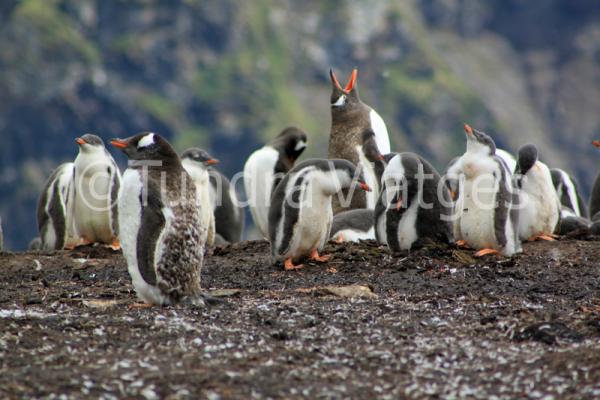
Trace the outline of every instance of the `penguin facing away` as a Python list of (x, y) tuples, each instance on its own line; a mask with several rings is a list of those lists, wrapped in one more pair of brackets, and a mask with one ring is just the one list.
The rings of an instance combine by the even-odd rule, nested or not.
[(218, 164), (218, 160), (210, 158), (204, 150), (196, 148), (191, 148), (184, 151), (181, 155), (181, 164), (193, 180), (196, 186), (197, 192), (197, 198), (198, 206), (201, 211), (202, 222), (202, 226), (207, 227), (207, 239), (206, 244), (211, 247), (214, 246), (216, 229), (215, 228), (215, 218), (214, 213), (215, 203), (213, 198), (211, 198), (211, 186), (208, 169), (210, 165)]
[(124, 152), (130, 160), (128, 169), (124, 173), (119, 199), (119, 214), (122, 246), (134, 287), (140, 299), (149, 304), (166, 305), (185, 299), (194, 301), (200, 297), (200, 273), (202, 265), (207, 234), (207, 227), (202, 225), (201, 213), (196, 202), (196, 188), (194, 182), (184, 169), (177, 154), (166, 140), (154, 133), (145, 132), (126, 139), (114, 139), (110, 143)]
[(189, 173), (192, 168), (203, 169), (207, 171), (209, 183), (209, 196), (213, 214), (216, 234), (219, 236), (219, 243), (215, 239), (215, 245), (229, 243), (235, 243), (241, 241), (244, 225), (244, 214), (243, 210), (240, 206), (235, 190), (226, 177), (218, 171), (212, 167), (219, 162), (203, 149), (193, 148), (185, 151), (182, 155), (182, 163)]
[(268, 216), (272, 192), (283, 177), (293, 166), (306, 147), (307, 137), (306, 133), (295, 127), (287, 127), (277, 137), (260, 149), (252, 153), (246, 162), (244, 168), (244, 185), (249, 206), (254, 223), (264, 238), (268, 238)]
[(375, 239), (374, 222), (374, 211), (370, 209), (355, 209), (341, 212), (333, 216), (333, 219), (330, 234), (330, 240), (333, 240), (339, 243), (346, 242), (357, 242), (361, 240), (366, 240)]
[(38, 200), (37, 211), (37, 217), (38, 231), (40, 235), (40, 249), (45, 250), (59, 250), (65, 248), (72, 248), (79, 242), (79, 238), (75, 234), (72, 218), (73, 218), (72, 206), (73, 198), (73, 191), (74, 163), (63, 163), (54, 170), (46, 182)]
[(522, 241), (531, 241), (539, 239), (548, 240), (555, 240), (551, 235), (556, 231), (560, 220), (561, 205), (553, 184), (549, 168), (538, 159), (538, 150), (534, 145), (528, 144), (519, 148), (517, 166), (515, 172), (516, 181), (520, 192), (521, 207), (519, 217), (519, 236)]
[(388, 162), (382, 177), (382, 190), (375, 209), (375, 217), (376, 237), (379, 242), (387, 245), (391, 251), (396, 252), (403, 250), (410, 250), (414, 245), (423, 244), (427, 240), (445, 243), (454, 243), (452, 217), (453, 203), (447, 188), (443, 183), (439, 174), (429, 162), (416, 154), (406, 152), (393, 155)]
[(582, 199), (576, 180), (565, 171), (558, 168), (552, 168), (550, 171), (554, 187), (563, 207), (565, 211), (560, 213), (566, 217), (570, 216), (571, 212), (574, 216), (586, 218), (588, 217), (587, 209), (585, 204)]
[(352, 163), (346, 160), (334, 160), (312, 159), (298, 164), (286, 174), (273, 193), (271, 207), (269, 211), (269, 238), (274, 261), (284, 261), (285, 270), (298, 269), (303, 265), (294, 265), (293, 261), (309, 256), (311, 260), (322, 262), (329, 260), (329, 256), (320, 256), (319, 253), (329, 237), (333, 216), (331, 203), (332, 197), (342, 189), (355, 189), (370, 190), (362, 177), (358, 176), (356, 168)]
[[(596, 178), (593, 185), (592, 190), (590, 197), (589, 204), (589, 215), (593, 221), (595, 216), (600, 210), (600, 172)], [(591, 143), (594, 147), (600, 148), (600, 140), (596, 140)]]
[(496, 149), (494, 141), (487, 134), (473, 129), (465, 124), (464, 128), (466, 133), (467, 143), (466, 153), (458, 159), (456, 167), (460, 181), (460, 192), (456, 201), (455, 210), (455, 238), (459, 244), (465, 244), (478, 250), (474, 255), (479, 256), (487, 254), (498, 253), (506, 256), (510, 256), (521, 251), (521, 244), (518, 236), (519, 216), (519, 195), (513, 184), (510, 172), (505, 162), (495, 154)]
[(76, 235), (81, 238), (83, 244), (96, 243), (102, 243), (110, 245), (117, 250), (120, 246), (118, 239), (119, 230), (118, 217), (118, 195), (121, 181), (121, 177), (119, 169), (111, 155), (107, 151), (101, 138), (92, 134), (86, 134), (76, 139), (79, 149), (79, 153), (74, 162), (74, 198), (72, 206), (73, 212), (73, 221)]
[[(377, 183), (374, 171), (370, 168), (362, 150), (363, 140), (363, 132), (369, 128), (374, 134), (374, 141), (378, 149), (383, 154), (390, 153), (390, 144), (389, 137), (385, 123), (376, 111), (361, 101), (356, 83), (358, 71), (354, 69), (347, 85), (343, 89), (331, 69), (330, 76), (332, 85), (331, 104), (331, 114), (332, 122), (329, 141), (328, 159), (345, 159), (352, 162), (364, 171), (365, 179), (368, 185), (373, 185)], [(356, 192), (348, 207), (343, 205), (335, 198), (333, 203), (334, 213), (347, 209), (366, 208), (374, 208), (377, 198), (376, 191), (369, 193)]]

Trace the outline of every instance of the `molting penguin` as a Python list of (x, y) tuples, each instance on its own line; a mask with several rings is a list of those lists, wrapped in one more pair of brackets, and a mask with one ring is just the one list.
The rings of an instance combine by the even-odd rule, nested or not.
[(361, 178), (355, 179), (357, 173), (355, 165), (346, 160), (332, 160), (312, 159), (300, 163), (290, 170), (278, 185), (273, 193), (271, 207), (269, 211), (269, 238), (274, 261), (285, 260), (284, 266), (286, 270), (301, 268), (303, 265), (294, 265), (293, 261), (307, 256), (316, 261), (326, 261), (330, 256), (318, 256), (329, 236), (333, 217), (331, 202), (332, 197), (342, 189), (353, 189), (360, 188), (367, 191), (371, 190)]
[(553, 168), (550, 171), (554, 187), (562, 205), (566, 209), (576, 216), (587, 218), (588, 215), (586, 206), (582, 199), (576, 180), (566, 172), (563, 169)]
[(145, 132), (126, 139), (115, 139), (111, 141), (112, 145), (122, 150), (130, 160), (129, 166), (124, 174), (118, 202), (122, 248), (134, 286), (139, 298), (150, 304), (164, 305), (173, 303), (185, 298), (194, 300), (200, 297), (200, 276), (208, 227), (202, 225), (201, 213), (196, 202), (196, 188), (194, 182), (184, 169), (177, 154), (166, 140), (154, 133)]
[(375, 239), (374, 222), (374, 211), (370, 209), (355, 209), (341, 212), (333, 216), (333, 219), (330, 234), (330, 239), (339, 242), (357, 242), (360, 240), (366, 240)]
[(76, 234), (81, 238), (84, 244), (94, 243), (98, 242), (111, 245), (115, 250), (120, 247), (118, 239), (119, 228), (117, 203), (121, 179), (120, 171), (113, 158), (107, 151), (101, 138), (92, 134), (86, 134), (76, 139), (79, 149), (79, 153), (75, 160), (74, 182), (73, 219)]
[(517, 166), (515, 172), (516, 181), (520, 192), (521, 206), (519, 216), (519, 236), (522, 241), (539, 239), (554, 240), (551, 236), (557, 229), (560, 219), (560, 202), (553, 185), (549, 168), (539, 160), (537, 148), (530, 143), (519, 148)]
[(453, 235), (452, 214), (453, 204), (449, 191), (443, 183), (439, 174), (430, 163), (416, 154), (407, 152), (394, 155), (388, 161), (382, 177), (382, 191), (375, 209), (375, 217), (376, 237), (379, 242), (385, 244), (394, 252), (411, 249), (414, 245), (422, 243), (426, 240), (453, 243)]
[(288, 127), (279, 134), (276, 138), (260, 149), (252, 153), (246, 162), (244, 168), (244, 186), (252, 217), (256, 226), (264, 237), (268, 237), (268, 218), (271, 194), (283, 177), (293, 166), (306, 147), (307, 139), (306, 133), (295, 127)]
[(73, 191), (74, 163), (63, 163), (54, 170), (46, 182), (39, 198), (37, 208), (37, 221), (41, 242), (40, 249), (45, 250), (59, 250), (67, 247), (72, 248), (80, 241), (74, 233), (72, 204), (73, 200)]
[(507, 257), (521, 251), (521, 245), (518, 237), (519, 215), (519, 195), (512, 182), (511, 174), (505, 162), (495, 154), (496, 149), (494, 141), (485, 133), (475, 130), (465, 124), (467, 143), (466, 153), (456, 161), (456, 170), (460, 183), (460, 189), (455, 207), (455, 239), (478, 250), (476, 256), (499, 252)]
[[(329, 72), (332, 84), (331, 105), (331, 112), (332, 122), (329, 142), (328, 159), (339, 158), (349, 160), (362, 169), (367, 184), (376, 188), (378, 184), (373, 169), (369, 168), (369, 164), (362, 149), (364, 131), (370, 129), (374, 134), (374, 139), (378, 149), (383, 154), (390, 153), (390, 142), (386, 126), (382, 118), (370, 107), (361, 101), (358, 92), (356, 81), (358, 72), (355, 68), (346, 87), (342, 88), (332, 70)], [(370, 193), (357, 192), (351, 200), (349, 209), (364, 208), (374, 208), (377, 198), (377, 189)], [(336, 198), (333, 203), (334, 214), (347, 208), (341, 206)]]
[[(206, 151), (196, 148), (192, 148), (185, 151), (182, 155), (182, 163), (188, 172), (197, 170), (196, 175), (200, 169), (207, 171), (209, 182), (209, 196), (214, 216), (214, 221), (218, 242), (215, 239), (215, 244), (234, 243), (240, 241), (242, 236), (244, 224), (244, 217), (243, 208), (239, 207), (239, 202), (234, 188), (226, 177), (218, 171), (212, 168), (218, 161), (210, 156)], [(190, 174), (193, 178), (195, 174)]]
[(207, 238), (206, 245), (213, 246), (215, 242), (215, 220), (214, 211), (215, 205), (214, 198), (211, 198), (211, 192), (212, 190), (208, 170), (209, 166), (218, 163), (218, 160), (211, 158), (204, 150), (196, 148), (191, 148), (184, 151), (181, 155), (181, 164), (193, 180), (196, 186), (197, 192), (197, 200), (202, 219), (201, 224), (207, 228)]
[[(595, 220), (596, 214), (600, 212), (600, 172), (594, 182), (589, 202), (589, 215), (592, 220)], [(600, 140), (591, 142), (593, 146), (600, 148)]]

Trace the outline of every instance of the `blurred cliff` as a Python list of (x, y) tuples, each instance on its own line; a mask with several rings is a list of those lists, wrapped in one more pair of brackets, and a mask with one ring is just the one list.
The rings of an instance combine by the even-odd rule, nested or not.
[(192, 145), (204, 146), (222, 161), (221, 169), (229, 175), (241, 170), (245, 158), (266, 139), (292, 123), (310, 132), (308, 156), (325, 156), (329, 124), (329, 91), (328, 70), (332, 66), (344, 80), (354, 65), (360, 69), (358, 85), (363, 99), (377, 109), (387, 122), (395, 150), (414, 150), (431, 159), (440, 168), (464, 149), (463, 121), (492, 134), (499, 145), (513, 151), (526, 142), (538, 143), (544, 161), (574, 173), (587, 192), (596, 173), (599, 155), (589, 144), (592, 138), (600, 138), (600, 3), (596, 0), (495, 0), (311, 1), (197, 1), (5, 0), (0, 3), (0, 205), (7, 248), (22, 249), (36, 233), (35, 206), (39, 190), (52, 169), (62, 161), (74, 159), (77, 151), (73, 138), (85, 132), (96, 132), (106, 139), (149, 129), (167, 136), (181, 150)]

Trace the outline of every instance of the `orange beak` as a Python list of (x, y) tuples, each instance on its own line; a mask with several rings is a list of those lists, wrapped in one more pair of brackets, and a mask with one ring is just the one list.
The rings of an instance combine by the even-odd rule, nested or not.
[(381, 154), (380, 154), (376, 156), (376, 159), (379, 161), (384, 161), (385, 159), (383, 155)]
[(471, 126), (465, 123), (464, 125), (464, 129), (467, 134), (469, 135), (473, 135), (473, 129), (470, 127)]
[(456, 200), (457, 196), (457, 193), (455, 191), (451, 190), (450, 193), (452, 200)]
[(75, 139), (76, 143), (80, 145), (86, 144), (85, 140), (82, 140), (84, 139), (78, 137), (78, 138)]
[(358, 70), (355, 68), (354, 68), (351, 74), (350, 80), (349, 81), (345, 89), (343, 89), (347, 92), (350, 92), (354, 87), (356, 82)]
[(342, 91), (344, 91), (341, 86), (335, 74), (331, 68), (330, 71), (330, 75), (331, 79), (334, 83), (336, 87), (340, 89)]
[(111, 145), (115, 146), (114, 147), (122, 149), (122, 148), (126, 148), (129, 144), (129, 142), (125, 140), (119, 139), (115, 139), (111, 140)]
[(592, 141), (592, 145), (594, 145), (596, 147), (600, 148), (600, 140), (594, 140), (596, 141)]
[(399, 198), (397, 203), (396, 204), (396, 210), (399, 211), (402, 207), (402, 200), (403, 199)]
[(210, 159), (205, 162), (208, 165), (214, 165), (220, 162), (219, 161), (218, 159)]
[(364, 190), (365, 191), (370, 192), (371, 190), (371, 188), (364, 182), (359, 182), (359, 184), (360, 188)]

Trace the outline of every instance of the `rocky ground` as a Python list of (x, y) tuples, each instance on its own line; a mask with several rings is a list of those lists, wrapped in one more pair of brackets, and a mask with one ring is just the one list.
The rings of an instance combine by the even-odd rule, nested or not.
[(600, 244), (591, 237), (525, 244), (524, 253), (506, 260), (491, 256), (475, 261), (471, 252), (439, 246), (393, 257), (373, 243), (327, 245), (333, 259), (324, 264), (307, 264), (304, 270), (287, 272), (269, 262), (267, 242), (248, 242), (214, 250), (203, 271), (203, 286), (220, 300), (200, 309), (182, 305), (144, 309), (130, 307), (136, 300), (122, 255), (103, 248), (81, 248), (73, 252), (3, 254), (0, 258), (0, 398), (46, 397), (143, 398), (398, 398), (402, 397), (521, 398), (592, 398), (600, 395)]

